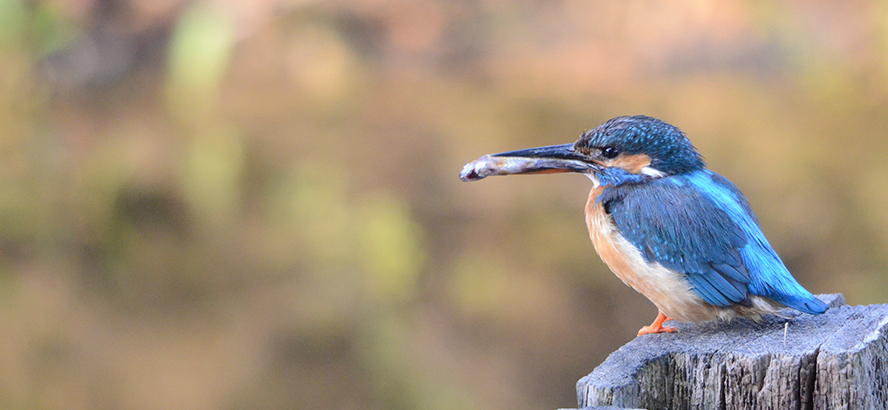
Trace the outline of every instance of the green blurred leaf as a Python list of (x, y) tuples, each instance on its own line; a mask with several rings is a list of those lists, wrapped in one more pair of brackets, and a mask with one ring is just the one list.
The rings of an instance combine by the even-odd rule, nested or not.
[(409, 210), (404, 203), (381, 193), (378, 193), (362, 205), (354, 222), (354, 234), (357, 235), (359, 255), (368, 275), (368, 287), (380, 300), (395, 302), (405, 300), (413, 296), (418, 276), (426, 258), (426, 253), (422, 243), (422, 231), (420, 226), (413, 221)]
[(22, 1), (18, 0), (0, 0), (0, 46), (21, 41), (22, 34), (28, 17)]
[(185, 151), (185, 160), (182, 178), (184, 190), (189, 200), (196, 208), (198, 217), (213, 221), (211, 225), (219, 226), (228, 225), (232, 217), (238, 213), (244, 160), (243, 144), (236, 130), (224, 127), (215, 127), (210, 134), (202, 134), (193, 136)]
[(36, 42), (35, 46), (38, 55), (44, 56), (63, 49), (70, 44), (80, 36), (84, 29), (72, 21), (59, 7), (52, 4), (41, 3), (34, 8), (30, 17), (30, 21), (26, 21), (28, 34), (33, 37)]
[(168, 97), (172, 106), (183, 112), (191, 112), (195, 107), (191, 104), (211, 104), (217, 95), (219, 87), (230, 65), (234, 44), (234, 27), (230, 17), (207, 2), (196, 2), (182, 15), (176, 27), (170, 47), (168, 66)]

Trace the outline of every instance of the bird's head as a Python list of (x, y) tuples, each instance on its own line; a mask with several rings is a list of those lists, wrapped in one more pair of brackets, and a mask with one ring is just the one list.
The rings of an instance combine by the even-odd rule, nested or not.
[(468, 163), (459, 177), (465, 181), (477, 180), (491, 175), (562, 172), (578, 172), (588, 175), (597, 185), (614, 186), (630, 183), (639, 183), (658, 178), (695, 171), (705, 167), (702, 158), (688, 139), (679, 129), (661, 120), (644, 116), (624, 116), (611, 119), (591, 130), (584, 132), (575, 143), (519, 150), (484, 156), (472, 163)]

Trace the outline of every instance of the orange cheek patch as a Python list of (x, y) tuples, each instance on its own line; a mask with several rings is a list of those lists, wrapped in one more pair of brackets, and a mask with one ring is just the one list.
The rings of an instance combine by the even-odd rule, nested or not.
[(651, 158), (645, 154), (637, 154), (633, 155), (621, 155), (609, 162), (609, 166), (622, 168), (629, 172), (636, 174), (641, 173), (642, 169), (651, 164)]

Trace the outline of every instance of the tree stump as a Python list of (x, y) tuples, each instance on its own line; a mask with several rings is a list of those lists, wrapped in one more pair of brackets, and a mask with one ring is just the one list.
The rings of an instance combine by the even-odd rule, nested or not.
[(888, 409), (888, 305), (846, 306), (841, 294), (817, 296), (831, 307), (825, 314), (814, 316), (786, 309), (775, 315), (766, 316), (760, 324), (747, 319), (699, 324), (669, 322), (680, 332), (640, 336), (614, 352), (590, 374), (577, 383), (579, 408), (694, 409)]

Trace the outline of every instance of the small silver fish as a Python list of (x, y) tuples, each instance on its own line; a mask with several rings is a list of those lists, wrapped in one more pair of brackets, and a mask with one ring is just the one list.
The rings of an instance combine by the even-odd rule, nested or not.
[(474, 161), (465, 165), (459, 176), (462, 181), (476, 181), (489, 176), (533, 173), (572, 172), (590, 172), (594, 167), (584, 161), (558, 158), (542, 158), (511, 156), (501, 156), (497, 155), (485, 155)]

